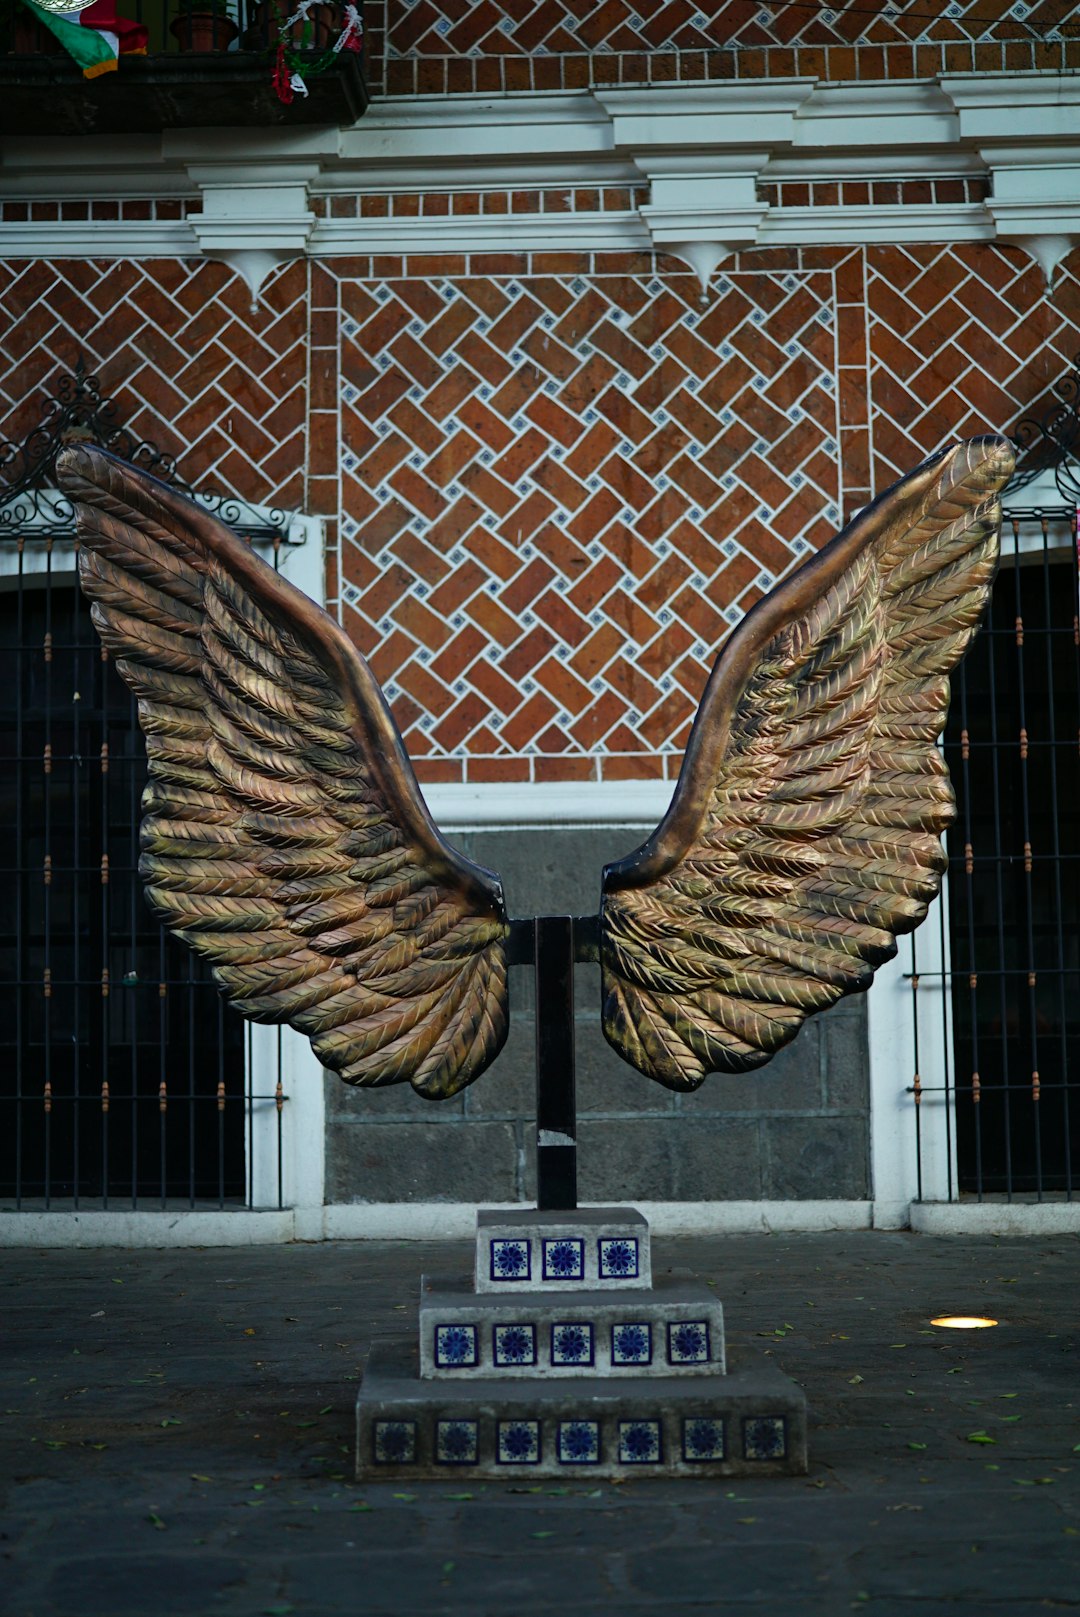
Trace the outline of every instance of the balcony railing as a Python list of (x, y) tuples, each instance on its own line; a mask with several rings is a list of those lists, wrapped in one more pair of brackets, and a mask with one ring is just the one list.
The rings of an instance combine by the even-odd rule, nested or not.
[(313, 124), (348, 126), (361, 116), (368, 102), (362, 52), (344, 0), (311, 3), (297, 20), (298, 0), (98, 0), (81, 17), (82, 25), (106, 28), (111, 20), (120, 45), (116, 69), (89, 77), (35, 12), (20, 0), (0, 0), (0, 127), (9, 135), (74, 135), (154, 132), (165, 128)]

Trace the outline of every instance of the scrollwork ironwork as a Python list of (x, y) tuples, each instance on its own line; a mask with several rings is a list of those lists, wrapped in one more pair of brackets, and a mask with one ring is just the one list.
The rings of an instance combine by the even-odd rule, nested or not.
[(1018, 458), (1017, 469), (1003, 495), (1006, 501), (1045, 472), (1051, 472), (1058, 491), (1064, 500), (1074, 507), (1080, 505), (1080, 353), (1072, 361), (1073, 369), (1056, 385), (1057, 400), (1042, 418), (1024, 417), (1017, 425), (1012, 435)]
[(256, 508), (234, 493), (211, 487), (195, 488), (181, 476), (177, 460), (149, 440), (137, 438), (121, 421), (116, 400), (102, 396), (98, 376), (89, 373), (81, 355), (70, 373), (60, 376), (54, 396), (45, 398), (40, 419), (21, 442), (0, 441), (0, 541), (30, 536), (45, 539), (75, 535), (75, 507), (57, 485), (56, 458), (66, 445), (81, 442), (97, 444), (183, 493), (252, 542), (282, 541), (287, 527), (287, 514), (279, 509)]

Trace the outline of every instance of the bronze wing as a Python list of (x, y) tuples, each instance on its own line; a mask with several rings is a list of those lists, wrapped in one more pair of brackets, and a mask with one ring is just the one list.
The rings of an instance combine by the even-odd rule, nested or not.
[(950, 782), (936, 744), (947, 713), (950, 674), (977, 629), (998, 563), (999, 491), (1012, 472), (1013, 452), (1007, 439), (983, 436), (938, 454), (877, 499), (820, 553), (748, 613), (723, 650), (704, 693), (669, 812), (648, 843), (604, 872), (600, 933), (605, 1036), (630, 1064), (672, 1089), (695, 1089), (710, 1071), (743, 1071), (759, 1066), (794, 1036), (807, 1016), (868, 985), (875, 967), (896, 953), (895, 935), (917, 927), (939, 887), (946, 861), (939, 837), (955, 813)]
[(58, 461), (62, 485), (77, 505), (81, 580), (102, 640), (136, 697), (149, 757), (149, 781), (144, 795), (140, 868), (153, 912), (211, 965), (216, 982), (239, 1011), (256, 1022), (286, 1022), (308, 1034), (319, 1060), (353, 1085), (378, 1086), (407, 1080), (427, 1098), (446, 1098), (474, 1079), (495, 1058), (506, 1036), (506, 917), (499, 880), (449, 848), (432, 824), (389, 710), (365, 661), (332, 619), (194, 503), (99, 449), (68, 447)]

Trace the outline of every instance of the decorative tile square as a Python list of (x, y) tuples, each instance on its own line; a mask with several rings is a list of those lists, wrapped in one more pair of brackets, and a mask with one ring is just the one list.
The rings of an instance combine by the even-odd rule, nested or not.
[(593, 1326), (589, 1323), (583, 1322), (554, 1323), (551, 1327), (551, 1363), (558, 1366), (577, 1365), (592, 1365), (594, 1357)]
[(633, 1420), (618, 1422), (619, 1444), (619, 1462), (628, 1464), (645, 1463), (657, 1463), (662, 1459), (661, 1442), (661, 1428), (659, 1420)]
[(688, 1462), (715, 1461), (723, 1460), (725, 1456), (725, 1433), (723, 1420), (709, 1417), (691, 1417), (683, 1420), (683, 1459)]
[(786, 1422), (784, 1417), (757, 1416), (745, 1418), (743, 1422), (744, 1454), (748, 1460), (780, 1460), (786, 1457)]
[(516, 1464), (537, 1464), (541, 1457), (540, 1422), (535, 1420), (500, 1420), (497, 1424), (496, 1458), (499, 1463)]
[(583, 1420), (559, 1421), (557, 1435), (557, 1453), (559, 1462), (566, 1464), (587, 1464), (598, 1463), (600, 1455), (599, 1422)]
[(679, 1321), (668, 1324), (668, 1359), (671, 1364), (707, 1363), (710, 1359), (709, 1325), (704, 1321)]
[(478, 1456), (478, 1424), (475, 1420), (453, 1419), (436, 1421), (435, 1442), (435, 1458), (438, 1463), (453, 1464), (467, 1464), (476, 1463)]
[(499, 1367), (528, 1366), (536, 1364), (536, 1326), (530, 1323), (512, 1323), (493, 1326), (493, 1357), (495, 1365)]
[(477, 1332), (474, 1324), (438, 1324), (435, 1329), (435, 1363), (438, 1368), (461, 1368), (474, 1367), (478, 1363), (477, 1342)]
[(543, 1276), (544, 1280), (564, 1281), (581, 1280), (584, 1276), (584, 1240), (577, 1238), (543, 1239)]
[(613, 1325), (611, 1329), (611, 1361), (613, 1366), (648, 1365), (652, 1360), (652, 1337), (651, 1326), (645, 1322), (629, 1322)]
[(530, 1243), (525, 1239), (492, 1239), (490, 1246), (490, 1273), (493, 1281), (521, 1281), (531, 1279), (531, 1262)]
[(416, 1423), (411, 1421), (375, 1421), (373, 1430), (374, 1461), (379, 1464), (395, 1464), (416, 1462)]
[(634, 1237), (602, 1238), (598, 1240), (598, 1271), (600, 1279), (633, 1279), (639, 1276), (638, 1240)]

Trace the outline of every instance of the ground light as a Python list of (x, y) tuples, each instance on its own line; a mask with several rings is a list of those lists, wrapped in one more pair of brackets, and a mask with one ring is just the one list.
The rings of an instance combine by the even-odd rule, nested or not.
[(993, 1327), (1000, 1323), (996, 1320), (988, 1317), (958, 1315), (944, 1315), (933, 1318), (930, 1322), (933, 1326), (956, 1329), (979, 1329)]

